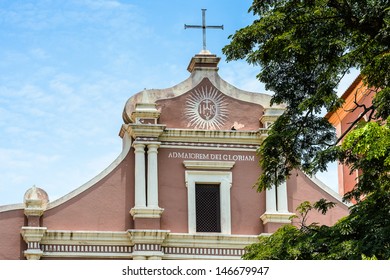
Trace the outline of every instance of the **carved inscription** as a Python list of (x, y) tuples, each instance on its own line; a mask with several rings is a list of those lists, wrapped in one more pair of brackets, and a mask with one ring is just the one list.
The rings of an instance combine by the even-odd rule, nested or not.
[(168, 158), (176, 158), (194, 160), (208, 160), (229, 161), (255, 161), (256, 159), (254, 155), (239, 155), (221, 154), (205, 153), (177, 152), (171, 152), (168, 154)]

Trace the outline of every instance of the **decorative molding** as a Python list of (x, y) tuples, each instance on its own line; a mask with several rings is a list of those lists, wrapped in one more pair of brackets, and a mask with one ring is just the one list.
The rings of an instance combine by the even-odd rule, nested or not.
[(157, 120), (159, 117), (161, 113), (157, 110), (156, 105), (155, 103), (137, 103), (136, 106), (135, 110), (131, 115), (131, 121), (134, 123), (141, 124), (145, 123), (143, 121), (149, 122), (148, 124), (157, 124)]
[(43, 237), (48, 228), (44, 227), (22, 227), (21, 230), (21, 234), (24, 240), (27, 244), (27, 250), (24, 251), (24, 256), (29, 260), (39, 260), (43, 254), (43, 252), (40, 247), (41, 246), (40, 244)]
[[(162, 245), (162, 244), (169, 234), (171, 232), (168, 230), (128, 230), (128, 235), (133, 244), (153, 244)], [(141, 247), (137, 247), (135, 248), (139, 248)]]
[(205, 149), (226, 150), (243, 150), (254, 151), (258, 149), (259, 145), (252, 144), (247, 145), (243, 144), (237, 144), (215, 143), (206, 143), (184, 142), (162, 142), (161, 147), (164, 148), (182, 148), (201, 149)]
[(134, 251), (162, 251), (162, 247), (161, 244), (135, 244), (134, 247)]
[(237, 235), (231, 234), (209, 233), (198, 233), (194, 234), (184, 233), (170, 233), (164, 242), (162, 247), (180, 247), (203, 248), (217, 248), (242, 249), (248, 245), (254, 243), (258, 241), (258, 235)]
[(130, 210), (130, 213), (133, 217), (133, 219), (142, 218), (161, 218), (161, 216), (164, 210), (163, 208), (141, 208), (135, 207)]
[(199, 248), (179, 247), (164, 247), (163, 252), (165, 253), (163, 254), (180, 255), (203, 255), (224, 256), (231, 256), (240, 257), (245, 253), (245, 249), (237, 249), (215, 248)]
[(208, 145), (218, 143), (224, 143), (222, 145), (251, 145), (256, 146), (260, 145), (267, 135), (266, 136), (267, 129), (261, 129), (254, 131), (225, 130), (204, 130), (182, 129), (165, 129), (163, 133), (159, 136), (159, 141), (166, 143), (173, 143), (177, 142), (182, 143), (201, 143), (204, 145)]
[(126, 231), (82, 231), (60, 230), (47, 230), (42, 240), (41, 244), (55, 244), (59, 245), (63, 244), (74, 245), (97, 245), (95, 244), (104, 245), (115, 245), (128, 246), (133, 245), (130, 240)]
[(45, 227), (22, 227), (21, 230), (21, 234), (23, 238), (26, 243), (35, 242), (41, 242), (42, 239), (47, 230), (47, 228)]
[(151, 124), (126, 124), (125, 127), (127, 131), (134, 139), (138, 137), (151, 137), (156, 138), (160, 136), (163, 132), (166, 126), (165, 125), (155, 124), (157, 125)]
[(41, 248), (43, 252), (43, 257), (52, 258), (52, 257), (59, 258), (113, 258), (126, 259), (131, 258), (134, 244), (131, 241), (127, 232), (99, 231), (80, 231), (58, 230), (48, 230), (42, 239)]
[(125, 232), (83, 231), (53, 230), (46, 230), (46, 228), (40, 228), (30, 229), (23, 228), (24, 232), (30, 234), (23, 234), (29, 241), (26, 253), (26, 257), (30, 259), (49, 258), (85, 258), (96, 259), (100, 258), (125, 259), (138, 259), (142, 258), (153, 259), (240, 259), (242, 255), (245, 251), (245, 247), (257, 241), (257, 235), (236, 235), (212, 233), (191, 234), (185, 233), (171, 233), (167, 230), (129, 230)]
[(231, 234), (231, 208), (230, 189), (232, 185), (232, 171), (221, 171), (185, 170), (185, 183), (188, 190), (187, 201), (188, 199), (188, 232), (192, 234), (196, 233), (196, 217), (195, 194), (195, 185), (198, 183), (216, 184), (220, 184), (220, 193), (221, 233), (224, 234)]
[(25, 205), (24, 203), (18, 203), (16, 204), (12, 204), (4, 205), (0, 206), (0, 213), (2, 212), (6, 212), (16, 210), (23, 210)]
[(295, 214), (293, 213), (282, 213), (278, 212), (274, 213), (269, 213), (265, 212), (260, 218), (263, 222), (263, 224), (272, 223), (278, 223), (287, 224), (291, 223), (290, 217)]
[(188, 169), (207, 170), (231, 170), (233, 167), (235, 163), (234, 161), (183, 161), (184, 166)]
[(258, 236), (252, 235), (236, 235), (214, 234), (189, 234), (171, 233), (167, 238), (163, 245), (164, 259), (241, 259), (241, 257), (245, 252), (245, 247), (258, 241)]
[(74, 245), (54, 244), (42, 244), (41, 247), (45, 255), (48, 253), (94, 253), (99, 254), (106, 253), (127, 254), (133, 252), (133, 246), (111, 245)]

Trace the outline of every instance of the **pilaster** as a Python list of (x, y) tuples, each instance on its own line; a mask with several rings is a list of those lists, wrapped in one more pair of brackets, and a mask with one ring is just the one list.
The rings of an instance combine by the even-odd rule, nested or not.
[(155, 142), (153, 143), (149, 143), (147, 144), (148, 152), (147, 150), (148, 158), (148, 170), (147, 175), (148, 173), (147, 179), (148, 177), (147, 184), (147, 202), (148, 208), (156, 209), (160, 208), (158, 206), (158, 160), (157, 156), (158, 152), (159, 142)]
[(143, 99), (143, 103), (137, 103), (131, 119), (133, 123), (126, 125), (126, 130), (131, 137), (135, 139), (133, 145), (135, 152), (135, 205), (130, 211), (134, 221), (134, 225), (135, 229), (160, 229), (160, 220), (163, 210), (158, 205), (158, 149), (160, 144), (157, 140), (165, 129), (165, 125), (158, 124), (158, 120), (160, 113), (156, 108), (156, 104), (148, 102), (147, 94)]
[(266, 212), (259, 218), (263, 221), (264, 229), (265, 233), (270, 233), (276, 231), (281, 225), (291, 223), (290, 217), (294, 214), (288, 211), (288, 206), (287, 183), (285, 182), (277, 187), (272, 185), (272, 188), (266, 190)]
[(146, 208), (146, 182), (145, 173), (146, 175), (145, 168), (145, 145), (144, 143), (134, 142), (133, 147), (134, 147), (135, 159), (135, 204), (134, 208), (137, 209)]

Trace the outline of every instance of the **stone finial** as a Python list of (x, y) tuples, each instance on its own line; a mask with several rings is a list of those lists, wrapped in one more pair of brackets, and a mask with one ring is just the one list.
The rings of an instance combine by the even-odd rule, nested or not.
[(131, 115), (132, 122), (136, 124), (157, 124), (157, 121), (160, 115), (160, 111), (156, 108), (156, 104), (154, 103), (137, 103), (135, 107), (135, 110)]
[(48, 204), (49, 200), (47, 193), (42, 189), (37, 187), (34, 184), (34, 186), (27, 190), (24, 196), (24, 200), (25, 208), (24, 212), (27, 217), (32, 216), (41, 216), (46, 209)]

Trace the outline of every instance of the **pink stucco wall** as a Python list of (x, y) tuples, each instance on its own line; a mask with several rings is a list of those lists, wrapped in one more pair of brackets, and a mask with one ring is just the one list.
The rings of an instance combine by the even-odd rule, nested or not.
[[(239, 130), (245, 130), (249, 131), (258, 129), (260, 125), (259, 119), (263, 114), (264, 108), (260, 105), (236, 99), (220, 93), (223, 98), (223, 102), (226, 106), (226, 118), (223, 123), (220, 123), (219, 130), (230, 130), (235, 123), (239, 124), (242, 126)], [(188, 127), (189, 123), (189, 119), (186, 115), (186, 104), (188, 103), (188, 99), (192, 92), (199, 90), (203, 87), (210, 89), (212, 88), (219, 92), (212, 84), (209, 79), (205, 78), (193, 89), (186, 93), (175, 98), (163, 99), (157, 101), (157, 106), (161, 113), (159, 120), (159, 123), (167, 125), (167, 128), (195, 128), (193, 127)], [(250, 114), (246, 114), (241, 112), (250, 112)]]
[[(159, 148), (159, 206), (165, 209), (161, 219), (161, 228), (169, 230), (172, 232), (184, 233), (188, 232), (188, 216), (187, 189), (185, 185), (185, 169), (182, 158), (168, 158), (170, 152), (203, 153), (223, 154), (232, 155), (255, 155), (255, 152), (202, 150), (176, 149), (169, 149)], [(252, 187), (255, 183), (260, 173), (257, 156), (254, 161), (237, 161), (232, 169), (233, 177), (233, 181), (231, 189), (231, 211), (232, 234), (258, 234), (262, 232), (262, 225), (259, 218), (261, 214), (265, 211), (265, 199), (264, 194), (260, 194)]]
[(322, 225), (332, 225), (338, 221), (341, 218), (348, 215), (348, 206), (339, 201), (318, 186), (304, 174), (301, 172), (294, 172), (288, 181), (288, 199), (289, 211), (295, 213), (298, 206), (301, 202), (308, 201), (313, 203), (323, 198), (336, 203), (336, 207), (330, 209), (326, 215), (323, 215), (315, 210), (311, 211), (309, 215), (307, 223), (309, 224), (313, 222), (316, 222)]
[(133, 222), (129, 212), (134, 204), (134, 193), (133, 189), (134, 181), (134, 153), (131, 149), (125, 159), (108, 175), (91, 187), (77, 196), (62, 204), (45, 212), (43, 218), (43, 226), (51, 230), (98, 230), (123, 231), (133, 227)]
[(23, 210), (10, 210), (12, 211), (0, 212), (0, 259), (7, 260), (13, 260), (24, 259), (23, 252), (26, 248), (26, 245), (20, 233), (21, 228), (25, 223), (25, 218)]

